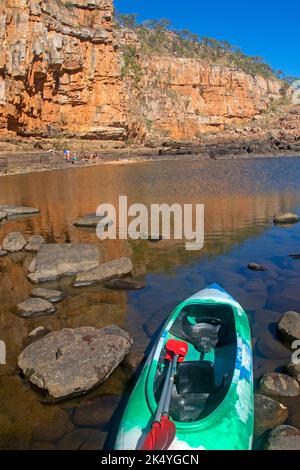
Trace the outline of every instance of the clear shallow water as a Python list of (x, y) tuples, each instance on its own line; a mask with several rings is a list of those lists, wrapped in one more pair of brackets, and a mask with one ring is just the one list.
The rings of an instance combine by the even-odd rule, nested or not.
[[(55, 314), (46, 318), (22, 319), (11, 313), (10, 309), (17, 303), (27, 298), (32, 288), (26, 277), (26, 267), (30, 261), (31, 256), (10, 256), (0, 260), (0, 338), (7, 343), (8, 364), (0, 367), (0, 448), (79, 448), (86, 439), (86, 433), (93, 433), (90, 426), (74, 426), (72, 419), (76, 407), (92, 397), (98, 397), (97, 407), (103, 410), (103, 421), (98, 442), (105, 442), (107, 430), (111, 430), (110, 443), (116, 430), (119, 414), (115, 412), (117, 400), (131, 390), (130, 373), (123, 367), (119, 367), (105, 383), (88, 396), (70, 400), (54, 405), (41, 404), (41, 397), (18, 377), (16, 369), (17, 356), (28, 343), (27, 335), (35, 326), (43, 325), (53, 330), (89, 325), (100, 327), (113, 323), (131, 332), (135, 340), (134, 351), (145, 351), (174, 306), (196, 291), (213, 282), (221, 283), (246, 309), (252, 326), (256, 378), (266, 371), (272, 371), (284, 365), (290, 358), (290, 352), (275, 341), (276, 332), (275, 323), (285, 310), (300, 310), (299, 284), (300, 260), (293, 260), (287, 255), (300, 252), (300, 224), (289, 227), (273, 227), (272, 217), (275, 212), (290, 210), (300, 212), (300, 158), (276, 159), (148, 163), (119, 166), (112, 165), (0, 178), (0, 203), (29, 205), (39, 207), (41, 214), (8, 221), (0, 225), (0, 246), (6, 233), (17, 229), (28, 235), (40, 233), (50, 242), (79, 241), (90, 241), (101, 244), (105, 260), (129, 255), (133, 261), (135, 277), (145, 280), (146, 286), (143, 290), (132, 292), (111, 291), (98, 286), (78, 291), (71, 288), (69, 278), (48, 285), (62, 289), (68, 294)], [(153, 243), (142, 241), (99, 241), (92, 230), (74, 228), (73, 223), (79, 216), (93, 212), (100, 203), (107, 202), (117, 205), (119, 195), (128, 195), (128, 203), (205, 203), (205, 245), (202, 251), (186, 252), (182, 242), (169, 240)], [(295, 400), (288, 404), (292, 411), (290, 422), (300, 427), (299, 401)], [(248, 262), (263, 263), (269, 270), (262, 273), (252, 272), (247, 269)]]

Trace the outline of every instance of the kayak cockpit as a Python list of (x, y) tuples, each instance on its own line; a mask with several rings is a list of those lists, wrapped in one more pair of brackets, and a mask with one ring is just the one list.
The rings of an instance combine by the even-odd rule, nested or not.
[[(234, 372), (237, 352), (237, 338), (234, 312), (231, 306), (227, 304), (192, 303), (185, 305), (174, 321), (169, 330), (166, 342), (170, 339), (184, 340), (188, 345), (188, 353), (183, 362), (178, 364), (174, 384), (172, 390), (172, 395), (170, 407), (170, 415), (176, 422), (193, 422), (203, 419), (214, 411), (224, 399), (229, 389)], [(154, 381), (154, 393), (156, 401), (159, 400), (166, 370), (165, 351), (163, 347), (160, 355)]]

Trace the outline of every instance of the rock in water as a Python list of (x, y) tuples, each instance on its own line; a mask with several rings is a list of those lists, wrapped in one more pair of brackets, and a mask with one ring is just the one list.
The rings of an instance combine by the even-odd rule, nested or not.
[(90, 270), (99, 266), (99, 255), (97, 247), (95, 244), (84, 243), (78, 244), (43, 244), (36, 256), (35, 260), (30, 266), (30, 272), (28, 276), (30, 280), (36, 283), (56, 279), (66, 275), (71, 275)]
[(77, 429), (71, 433), (67, 434), (58, 442), (57, 446), (58, 450), (102, 450), (105, 443), (107, 437), (107, 433), (98, 430), (93, 428), (83, 428), (81, 429)]
[(31, 298), (17, 305), (17, 312), (20, 316), (25, 317), (29, 317), (41, 315), (46, 315), (55, 312), (55, 308), (51, 303), (46, 300), (39, 298)]
[(0, 258), (4, 257), (8, 255), (8, 252), (4, 250), (3, 251), (0, 247)]
[(272, 430), (268, 437), (265, 447), (268, 450), (300, 450), (300, 430), (291, 426), (285, 425), (281, 425)]
[(5, 251), (12, 252), (16, 252), (20, 251), (25, 247), (26, 243), (26, 241), (23, 235), (19, 232), (11, 232), (4, 238), (3, 243), (3, 250)]
[(11, 205), (0, 205), (0, 211), (6, 212), (7, 216), (24, 215), (39, 213), (39, 210), (35, 208), (23, 206)]
[(300, 221), (300, 217), (296, 214), (291, 212), (286, 212), (288, 213), (279, 214), (274, 216), (273, 220), (275, 224), (292, 224), (296, 223)]
[(291, 376), (294, 377), (300, 384), (300, 362), (297, 364), (293, 362), (289, 362), (285, 367), (286, 372)]
[(51, 331), (43, 326), (38, 326), (40, 327), (37, 327), (31, 331), (29, 332), (28, 337), (33, 338), (40, 338), (44, 336), (50, 332)]
[(128, 258), (124, 257), (124, 258), (117, 259), (107, 263), (102, 264), (96, 268), (86, 272), (77, 275), (75, 281), (74, 286), (79, 286), (90, 285), (109, 280), (115, 277), (120, 277), (130, 273), (132, 269), (132, 261)]
[(48, 302), (55, 303), (60, 301), (64, 299), (66, 297), (65, 296), (61, 291), (42, 288), (37, 288), (32, 291), (30, 295), (34, 297), (38, 297), (47, 300)]
[(294, 340), (300, 340), (300, 313), (292, 311), (287, 311), (280, 319), (278, 325), (279, 334), (283, 341), (287, 342), (290, 346)]
[(275, 400), (267, 396), (256, 394), (254, 403), (255, 407), (255, 436), (258, 437), (266, 431), (271, 429), (277, 426), (285, 423), (289, 415), (287, 407)]
[(124, 279), (120, 278), (122, 279), (113, 279), (104, 283), (104, 287), (111, 289), (120, 290), (137, 290), (141, 289), (145, 287), (145, 283), (132, 279)]
[(273, 372), (274, 373), (267, 373), (262, 376), (259, 386), (258, 393), (269, 396), (288, 397), (294, 397), (300, 395), (300, 387), (297, 381), (293, 378), (285, 374)]
[(73, 417), (73, 422), (78, 426), (90, 426), (101, 427), (103, 430), (107, 427), (112, 416), (120, 401), (120, 396), (116, 395), (104, 395), (92, 398), (87, 401), (83, 402), (75, 411)]
[(79, 227), (96, 228), (103, 220), (103, 228), (107, 225), (111, 225), (113, 222), (113, 220), (107, 220), (107, 217), (102, 216), (98, 216), (95, 214), (91, 214), (82, 217), (74, 223), (74, 226)]
[(7, 218), (7, 212), (3, 211), (0, 211), (0, 221), (1, 221), (6, 218)]
[(30, 345), (21, 353), (18, 359), (18, 366), (33, 384), (48, 392), (54, 399), (61, 399), (73, 395), (79, 395), (85, 393), (106, 380), (123, 359), (126, 354), (130, 351), (133, 341), (129, 334), (116, 326), (108, 326), (101, 329), (90, 327), (82, 327), (74, 329), (65, 329), (53, 332)]
[(39, 251), (40, 247), (45, 243), (45, 238), (40, 235), (35, 235), (31, 237), (30, 237), (26, 246), (25, 247), (25, 251), (32, 252), (34, 253)]
[(249, 269), (255, 271), (266, 271), (266, 268), (259, 264), (255, 263), (249, 263), (248, 266)]

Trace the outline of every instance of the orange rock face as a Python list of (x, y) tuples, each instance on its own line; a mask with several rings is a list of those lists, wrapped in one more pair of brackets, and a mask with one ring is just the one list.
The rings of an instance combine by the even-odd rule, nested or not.
[(61, 132), (75, 133), (88, 138), (123, 139), (126, 134), (126, 123), (119, 64), (113, 41), (112, 26), (113, 0), (78, 0), (70, 2), (59, 0), (44, 1), (38, 0), (0, 0), (0, 37), (1, 41), (0, 60), (0, 128), (2, 132), (13, 131), (24, 135), (56, 135)]
[(253, 77), (245, 72), (217, 65), (205, 64), (199, 60), (167, 57), (152, 57), (141, 61), (143, 76), (140, 85), (142, 92), (142, 99), (139, 108), (137, 104), (136, 91), (132, 85), (127, 88), (127, 93), (130, 97), (129, 103), (132, 109), (135, 105), (135, 111), (145, 118), (147, 130), (154, 134), (163, 134), (174, 139), (188, 139), (207, 131), (223, 129), (225, 124), (238, 124), (246, 121), (259, 114), (267, 108), (271, 101), (282, 97), (282, 83), (278, 80), (267, 80), (261, 77)]
[(147, 136), (163, 136), (175, 139), (189, 139), (211, 129), (223, 129), (225, 124), (234, 124), (249, 120), (266, 109), (271, 100), (281, 96), (281, 83), (276, 80), (266, 80), (260, 77), (253, 77), (243, 72), (224, 67), (204, 64), (197, 60), (169, 57), (152, 57), (140, 59), (142, 78), (137, 89), (131, 76), (122, 77), (122, 55), (118, 50), (119, 37), (113, 35), (113, 0), (50, 0), (0, 0), (0, 134), (15, 133), (19, 135), (55, 137), (62, 135), (92, 139), (125, 140), (130, 136), (141, 140)]

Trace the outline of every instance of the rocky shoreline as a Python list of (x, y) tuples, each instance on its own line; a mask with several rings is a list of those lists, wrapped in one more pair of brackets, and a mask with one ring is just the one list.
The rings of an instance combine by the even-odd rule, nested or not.
[(89, 151), (77, 151), (78, 162), (74, 164), (66, 162), (62, 151), (54, 151), (6, 152), (0, 152), (0, 176), (41, 172), (55, 170), (61, 170), (82, 167), (113, 164), (123, 165), (132, 163), (155, 162), (181, 160), (189, 161), (206, 160), (240, 159), (296, 157), (300, 155), (300, 143), (289, 143), (273, 138), (267, 141), (259, 141), (255, 140), (245, 142), (234, 141), (230, 142), (202, 144), (187, 142), (167, 142), (157, 146), (153, 144), (122, 147), (115, 149), (101, 149), (99, 158), (88, 162), (84, 157)]

